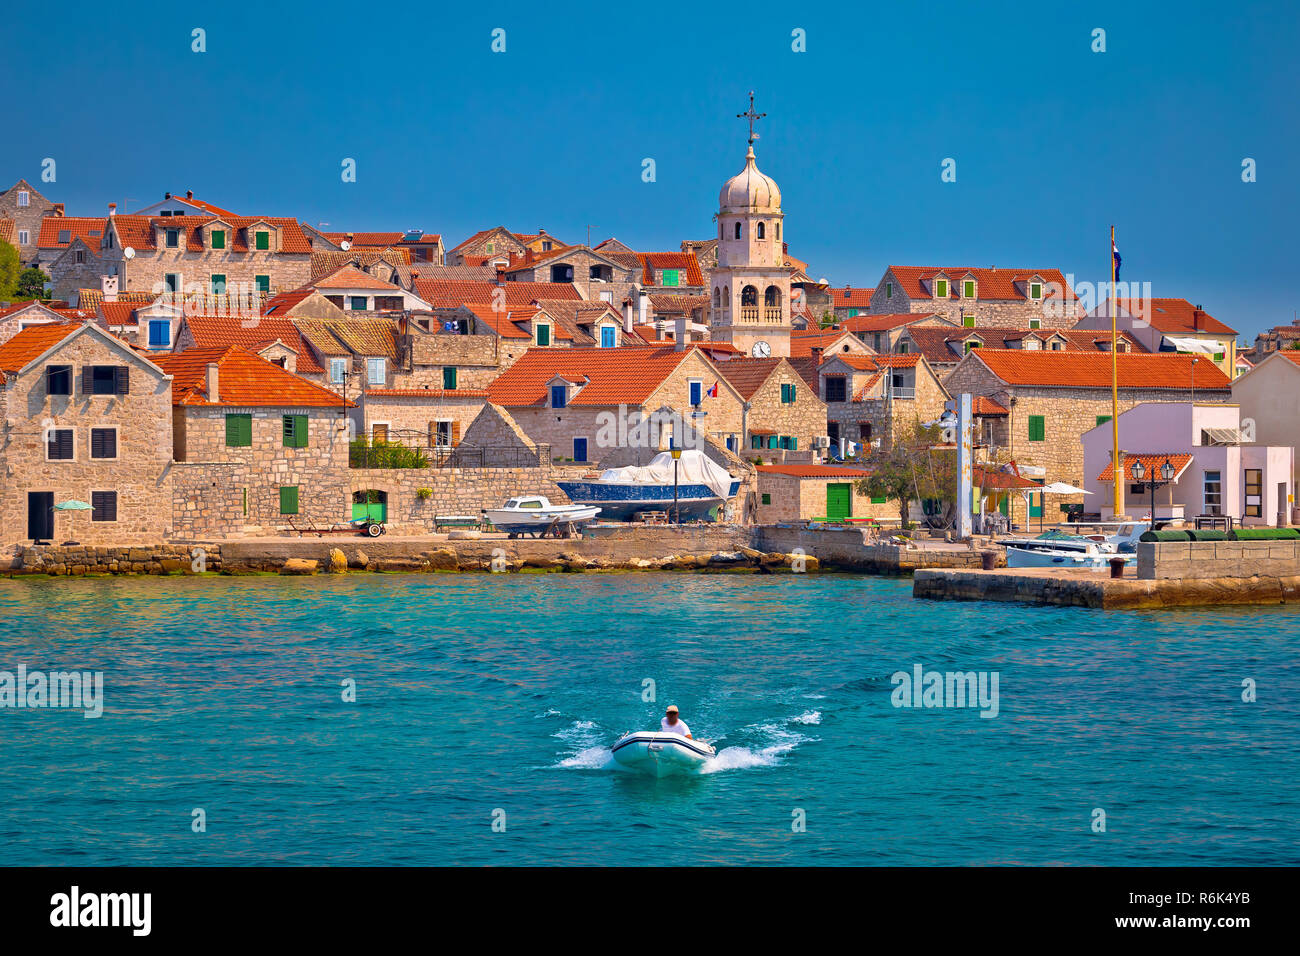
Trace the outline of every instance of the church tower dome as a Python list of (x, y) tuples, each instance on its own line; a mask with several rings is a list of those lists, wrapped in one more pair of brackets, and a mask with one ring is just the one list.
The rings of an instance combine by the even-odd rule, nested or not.
[(776, 182), (757, 168), (755, 154), (751, 143), (748, 149), (745, 168), (737, 175), (728, 180), (722, 187), (719, 197), (719, 211), (752, 211), (779, 212), (781, 204), (781, 192)]

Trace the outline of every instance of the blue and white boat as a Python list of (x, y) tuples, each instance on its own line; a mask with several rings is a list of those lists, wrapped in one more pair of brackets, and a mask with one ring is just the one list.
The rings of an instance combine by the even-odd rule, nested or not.
[[(711, 512), (722, 507), (738, 493), (741, 482), (698, 450), (683, 450), (675, 464), (670, 452), (659, 453), (648, 465), (608, 469), (596, 479), (556, 482), (574, 504), (594, 505), (600, 507), (602, 519), (630, 521), (641, 513), (655, 511), (673, 513), (676, 496), (676, 511), (684, 521), (709, 519)], [(676, 463), (676, 484), (673, 478)]]

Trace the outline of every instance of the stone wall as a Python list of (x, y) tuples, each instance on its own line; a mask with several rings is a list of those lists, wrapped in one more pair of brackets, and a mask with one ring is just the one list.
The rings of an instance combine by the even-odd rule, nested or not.
[(1300, 540), (1195, 542), (1148, 542), (1138, 544), (1138, 578), (1152, 580), (1269, 577), (1300, 577)]
[(21, 548), (6, 569), (11, 573), (80, 576), (88, 574), (159, 574), (212, 572), (222, 570), (222, 556), (219, 546), (207, 545), (201, 548), (184, 545), (151, 543), (130, 547), (76, 547), (30, 546)]

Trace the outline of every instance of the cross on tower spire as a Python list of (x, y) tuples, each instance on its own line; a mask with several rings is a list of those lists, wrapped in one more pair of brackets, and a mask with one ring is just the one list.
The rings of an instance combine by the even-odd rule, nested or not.
[(749, 92), (749, 107), (748, 111), (737, 115), (737, 118), (747, 118), (749, 127), (749, 137), (748, 141), (750, 145), (759, 137), (754, 131), (754, 121), (765, 117), (767, 113), (756, 113), (754, 109), (754, 93), (751, 89)]

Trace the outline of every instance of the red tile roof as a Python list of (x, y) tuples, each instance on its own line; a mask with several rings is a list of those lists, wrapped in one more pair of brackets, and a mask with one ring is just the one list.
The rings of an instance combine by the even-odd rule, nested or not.
[(526, 306), (500, 311), (495, 310), (489, 305), (478, 303), (471, 303), (464, 306), (496, 332), (500, 337), (515, 339), (531, 339), (533, 335), (519, 323), (532, 320), (540, 311), (536, 306)]
[(264, 223), (279, 229), (281, 236), (280, 253), (311, 254), (311, 246), (299, 223), (291, 218), (276, 217), (194, 216), (155, 217), (123, 214), (112, 217), (122, 245), (139, 250), (155, 249), (155, 226), (185, 230), (186, 247), (188, 251), (204, 251), (199, 230), (210, 223), (220, 220), (230, 226), (233, 233), (228, 239), (227, 251), (241, 253), (252, 251), (251, 237), (247, 234), (251, 227)]
[[(969, 353), (965, 361), (979, 361), (986, 365), (997, 377), (1011, 385), (1106, 389), (1111, 387), (1112, 354), (1096, 352), (993, 350), (977, 349)], [(1229, 389), (1231, 384), (1229, 379), (1214, 363), (1203, 357), (1197, 362), (1195, 356), (1170, 353), (1139, 354), (1122, 353), (1115, 355), (1119, 387), (1141, 389), (1188, 389), (1192, 387), (1194, 370), (1196, 389)]]
[(1292, 363), (1300, 367), (1300, 350), (1286, 349), (1278, 350), (1276, 354), (1282, 355), (1286, 359)]
[[(1135, 462), (1140, 459), (1145, 470), (1145, 481), (1159, 480), (1160, 470), (1167, 459), (1175, 469), (1175, 480), (1180, 477), (1193, 460), (1192, 454), (1172, 453), (1124, 453), (1124, 470), (1128, 480), (1136, 481), (1132, 469)], [(1097, 481), (1112, 481), (1114, 477), (1113, 462), (1108, 461)]]
[(837, 308), (864, 308), (869, 306), (875, 289), (862, 287), (855, 288), (847, 286), (838, 288), (830, 288), (826, 291), (832, 296), (832, 307)]
[[(931, 280), (942, 276), (949, 280), (948, 298), (954, 300), (961, 299), (960, 280), (969, 277), (975, 279), (977, 300), (1001, 300), (1028, 301), (1028, 283), (1036, 277), (1046, 283), (1054, 283), (1062, 290), (1067, 301), (1074, 301), (1074, 294), (1058, 269), (1008, 269), (1004, 268), (890, 266), (889, 270), (900, 284), (901, 291), (911, 299), (933, 299)], [(1049, 290), (1045, 287), (1042, 294), (1047, 298)]]
[(737, 357), (719, 363), (718, 368), (722, 375), (747, 402), (768, 379), (771, 375), (784, 361), (780, 358), (767, 358)]
[(548, 385), (556, 376), (576, 384), (585, 384), (568, 404), (580, 406), (642, 405), (691, 352), (636, 347), (605, 349), (565, 349), (531, 348), (492, 383), (488, 389), (492, 403), (507, 406), (541, 405), (549, 401)]
[(790, 338), (790, 357), (803, 357), (812, 355), (813, 349), (825, 350), (846, 335), (853, 335), (845, 329), (836, 328), (827, 330), (792, 331)]
[(315, 294), (315, 290), (309, 287), (279, 293), (267, 301), (263, 307), (263, 315), (272, 316), (278, 313), (283, 315), (306, 299)]
[(289, 319), (266, 316), (245, 318), (234, 316), (213, 316), (195, 315), (186, 317), (185, 321), (194, 339), (196, 349), (223, 349), (236, 346), (255, 352), (278, 339), (297, 352), (297, 370), (307, 373), (320, 373), (324, 371), (313, 353), (302, 340), (298, 327)]
[(384, 281), (351, 265), (345, 265), (329, 275), (311, 284), (317, 289), (340, 290), (360, 289), (392, 293), (401, 291), (399, 287)]
[(30, 326), (0, 345), (0, 382), (4, 382), (3, 373), (20, 371), (28, 364), (75, 332), (84, 327), (84, 323), (76, 322), (48, 323)]
[(1165, 334), (1193, 334), (1204, 333), (1236, 337), (1236, 331), (1195, 306), (1186, 299), (1178, 298), (1153, 298), (1148, 300), (1135, 299), (1119, 300), (1118, 307), (1133, 316), (1148, 323), (1154, 328)]
[[(198, 348), (159, 358), (156, 363), (172, 376), (172, 404), (189, 406), (290, 407), (346, 407), (354, 405), (332, 391), (308, 381), (235, 345), (222, 348)], [(206, 388), (207, 365), (214, 363), (218, 369), (218, 401), (209, 401)]]
[[(74, 239), (80, 238), (94, 249), (98, 249), (107, 223), (106, 218), (45, 216), (42, 220), (37, 242), (38, 249), (63, 249), (68, 247)], [(61, 241), (60, 236), (64, 232), (68, 232), (68, 238)]]
[(871, 472), (864, 469), (823, 465), (801, 464), (784, 464), (780, 465), (756, 465), (756, 470), (761, 473), (779, 474), (799, 478), (856, 478), (869, 477)]
[[(964, 342), (973, 337), (980, 339), (983, 349), (1023, 349), (1026, 339), (1036, 338), (1045, 343), (1057, 335), (1064, 341), (1064, 351), (1101, 351), (1104, 344), (1108, 349), (1110, 341), (1109, 331), (1066, 329), (1015, 329), (1000, 327), (957, 327), (946, 325), (922, 325), (909, 328), (906, 334), (930, 363), (955, 364), (964, 356)], [(1121, 332), (1118, 337), (1133, 351), (1146, 352), (1145, 348), (1127, 333)]]
[(537, 299), (582, 299), (581, 295), (573, 284), (565, 283), (504, 282), (499, 285), (489, 281), (453, 280), (433, 279), (421, 277), (414, 281), (415, 293), (434, 308), (476, 304), (492, 305), (497, 288), (505, 290), (505, 304), (511, 307), (528, 305)]
[(974, 486), (983, 489), (996, 489), (1009, 490), (1039, 488), (1040, 484), (1034, 480), (1022, 477), (1014, 471), (1001, 469), (975, 463), (972, 467), (972, 479)]
[(990, 417), (1010, 415), (1008, 409), (992, 399), (985, 396), (973, 396), (972, 401), (972, 414), (977, 416)]
[[(857, 333), (888, 331), (923, 320), (941, 321), (936, 314), (920, 312), (921, 313), (887, 313), (855, 316), (840, 320), (837, 324), (841, 328)], [(949, 323), (943, 322), (950, 327), (955, 327)]]
[(655, 271), (670, 269), (685, 270), (685, 281), (681, 284), (689, 286), (703, 286), (705, 282), (704, 276), (695, 255), (690, 252), (648, 252), (635, 254), (640, 260), (643, 267), (642, 284), (648, 286), (656, 286)]

